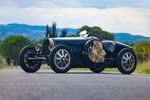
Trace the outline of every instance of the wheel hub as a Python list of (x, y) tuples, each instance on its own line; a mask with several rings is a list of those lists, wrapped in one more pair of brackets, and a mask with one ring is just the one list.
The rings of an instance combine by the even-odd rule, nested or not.
[(27, 67), (29, 67), (33, 68), (38, 65), (39, 65), (39, 62), (35, 59), (36, 53), (36, 51), (35, 51), (31, 49), (32, 50), (28, 50), (25, 54), (24, 57), (24, 61)]
[(65, 56), (64, 58), (63, 56), (61, 59), (62, 62), (65, 62), (66, 60)]

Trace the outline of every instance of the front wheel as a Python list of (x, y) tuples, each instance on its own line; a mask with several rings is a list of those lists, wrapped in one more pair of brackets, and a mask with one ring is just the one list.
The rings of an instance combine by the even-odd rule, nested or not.
[(71, 61), (72, 58), (70, 49), (66, 46), (64, 45), (57, 45), (59, 46), (55, 46), (52, 50), (50, 54), (49, 61), (50, 61), (50, 65), (53, 71), (57, 73), (66, 73), (71, 68), (71, 64), (72, 60)]
[(119, 53), (117, 59), (118, 70), (123, 74), (130, 74), (135, 70), (137, 63), (137, 59), (135, 54), (133, 50), (132, 49), (124, 48), (126, 49), (122, 49)]
[(39, 69), (41, 66), (41, 62), (35, 59), (35, 58), (37, 54), (36, 50), (35, 52), (35, 47), (30, 45), (25, 47), (20, 51), (20, 53), (18, 59), (19, 57), (18, 61), (19, 59), (19, 63), (21, 67), (25, 72), (32, 73), (36, 72), (38, 69), (39, 71)]

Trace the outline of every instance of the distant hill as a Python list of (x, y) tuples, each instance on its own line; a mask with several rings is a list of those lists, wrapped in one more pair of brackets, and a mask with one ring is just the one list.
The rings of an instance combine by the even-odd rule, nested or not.
[[(0, 26), (0, 39), (3, 39), (9, 36), (16, 35), (21, 35), (25, 36), (32, 41), (36, 41), (42, 39), (44, 39), (46, 30), (46, 26), (42, 26), (32, 25), (23, 24), (11, 23), (13, 24), (1, 25)], [(79, 29), (68, 28), (64, 28), (67, 30), (68, 35), (75, 34)], [(57, 28), (57, 32), (58, 36), (59, 36), (62, 30), (62, 28)]]
[[(25, 24), (11, 23), (13, 24), (1, 25), (0, 26), (0, 40), (2, 40), (7, 37), (9, 36), (16, 35), (23, 35), (25, 36), (32, 41), (36, 41), (42, 39), (44, 39), (45, 35), (46, 26), (45, 26), (29, 25)], [(146, 37), (138, 35), (132, 35), (128, 33), (112, 33), (115, 35), (115, 39), (116, 41), (125, 42), (133, 43), (137, 42), (142, 39), (143, 40), (150, 40), (150, 37)], [(68, 28), (64, 28), (67, 30), (68, 35), (75, 34), (76, 34), (76, 33), (79, 29)], [(57, 28), (57, 32), (58, 36), (61, 34), (62, 28)]]
[(139, 35), (132, 35), (128, 33), (113, 33), (115, 36), (115, 40), (121, 42), (135, 43), (139, 42), (141, 40), (150, 40), (150, 37), (146, 37)]

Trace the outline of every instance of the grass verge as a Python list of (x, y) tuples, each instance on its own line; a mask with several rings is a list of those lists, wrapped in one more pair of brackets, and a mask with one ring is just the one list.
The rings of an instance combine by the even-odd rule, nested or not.
[[(138, 64), (135, 71), (133, 72), (135, 73), (139, 73), (150, 74), (150, 62), (145, 62), (147, 63), (139, 64)], [(119, 72), (117, 68), (105, 68), (104, 72)], [(0, 70), (8, 68), (14, 68), (17, 66), (11, 66), (7, 67), (9, 66), (4, 64), (1, 68), (0, 66)], [(87, 68), (71, 68), (71, 70), (80, 70), (89, 71), (89, 69)], [(44, 65), (47, 67), (42, 67), (39, 69), (50, 70), (51, 69), (50, 66), (48, 66)]]
[(145, 62), (147, 63), (139, 64), (138, 63), (137, 69), (136, 67), (135, 73), (139, 73), (150, 74), (150, 62)]
[[(150, 62), (145, 62), (147, 63), (138, 64), (134, 72), (135, 73), (141, 73), (146, 74), (150, 74)], [(108, 72), (118, 72), (120, 71), (116, 68), (107, 68), (103, 71)]]
[[(145, 62), (147, 63), (139, 64), (138, 64), (134, 72), (135, 73), (139, 73), (150, 74), (150, 62)], [(105, 68), (104, 72), (119, 72), (117, 68)], [(71, 68), (71, 70), (80, 70), (89, 71), (89, 69), (87, 68)], [(51, 69), (49, 66), (47, 67), (41, 67), (41, 69)]]

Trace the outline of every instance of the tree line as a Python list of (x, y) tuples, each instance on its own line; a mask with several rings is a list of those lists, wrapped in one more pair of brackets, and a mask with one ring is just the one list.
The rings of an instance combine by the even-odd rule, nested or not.
[[(58, 37), (57, 31), (56, 28), (56, 24), (55, 21), (52, 25), (52, 27), (49, 27), (47, 24), (46, 29), (46, 36), (47, 38), (52, 37), (53, 38), (54, 37)], [(66, 29), (62, 29), (62, 31), (60, 37), (66, 37), (67, 35), (67, 30)]]

